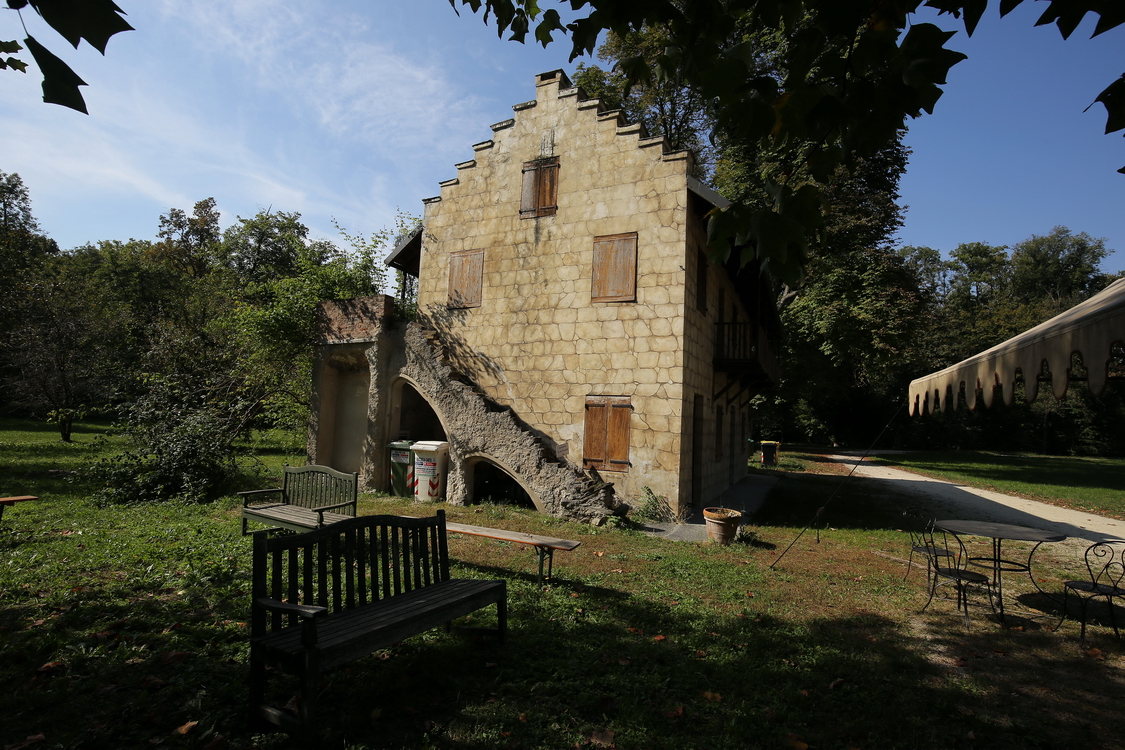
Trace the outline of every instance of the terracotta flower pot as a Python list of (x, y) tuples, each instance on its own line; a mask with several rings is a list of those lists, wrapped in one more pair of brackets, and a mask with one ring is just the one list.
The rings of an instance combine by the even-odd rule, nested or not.
[(711, 541), (723, 545), (730, 544), (735, 538), (742, 521), (742, 513), (736, 510), (719, 507), (704, 508), (703, 512), (708, 536)]

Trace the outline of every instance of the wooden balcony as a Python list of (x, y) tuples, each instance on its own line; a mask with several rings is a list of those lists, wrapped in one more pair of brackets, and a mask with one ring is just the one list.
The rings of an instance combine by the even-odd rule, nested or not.
[(776, 385), (778, 381), (778, 366), (775, 348), (770, 342), (764, 329), (757, 323), (716, 323), (715, 349), (713, 363), (715, 371), (724, 372), (733, 378), (744, 379), (759, 385), (768, 386)]

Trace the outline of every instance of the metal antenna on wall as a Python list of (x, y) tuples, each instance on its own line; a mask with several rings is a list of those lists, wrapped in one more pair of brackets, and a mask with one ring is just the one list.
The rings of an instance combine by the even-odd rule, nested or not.
[(869, 447), (854, 465), (850, 472), (841, 479), (824, 505), (817, 509), (812, 520), (803, 528), (793, 540), (769, 567), (772, 571), (785, 555), (797, 542), (812, 525), (817, 524), (817, 543), (820, 543), (820, 527), (817, 523), (839, 491), (845, 481), (852, 476), (862, 462), (870, 453), (886, 431), (898, 416), (906, 402), (904, 401)]

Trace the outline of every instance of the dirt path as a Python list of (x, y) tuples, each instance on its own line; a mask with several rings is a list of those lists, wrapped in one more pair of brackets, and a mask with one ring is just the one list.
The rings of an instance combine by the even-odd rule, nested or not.
[(895, 489), (916, 494), (921, 502), (936, 518), (956, 518), (1007, 523), (1051, 530), (1071, 538), (1092, 541), (1118, 540), (1125, 538), (1125, 522), (992, 491), (977, 489), (952, 482), (923, 476), (903, 470), (870, 463), (852, 455), (834, 455), (827, 458), (855, 468), (855, 475), (880, 481), (894, 482)]

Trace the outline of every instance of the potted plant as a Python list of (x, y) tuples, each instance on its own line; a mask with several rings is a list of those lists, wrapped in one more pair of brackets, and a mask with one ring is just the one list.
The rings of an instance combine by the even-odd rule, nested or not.
[(740, 511), (719, 506), (704, 509), (703, 511), (708, 537), (712, 541), (722, 545), (727, 545), (735, 539), (742, 521), (742, 515)]

